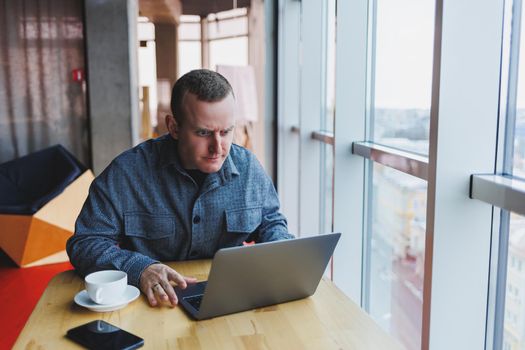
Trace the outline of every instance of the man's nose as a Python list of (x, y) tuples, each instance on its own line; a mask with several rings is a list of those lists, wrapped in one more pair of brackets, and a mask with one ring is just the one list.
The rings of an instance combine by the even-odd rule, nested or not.
[(221, 153), (221, 137), (220, 133), (214, 133), (212, 137), (212, 139), (209, 148), (210, 153), (219, 154)]

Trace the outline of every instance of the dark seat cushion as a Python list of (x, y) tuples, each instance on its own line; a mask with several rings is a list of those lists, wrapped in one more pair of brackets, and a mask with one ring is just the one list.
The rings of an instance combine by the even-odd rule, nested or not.
[(70, 153), (59, 144), (8, 162), (0, 164), (0, 214), (33, 214), (48, 202), (59, 194), (71, 183), (87, 169)]

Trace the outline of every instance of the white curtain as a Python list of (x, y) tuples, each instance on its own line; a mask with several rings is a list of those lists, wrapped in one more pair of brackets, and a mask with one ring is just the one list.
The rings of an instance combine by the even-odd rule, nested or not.
[(76, 82), (73, 78), (73, 69), (84, 70), (83, 0), (0, 0), (0, 163), (19, 157), (55, 144), (61, 144), (74, 154), (86, 165), (90, 165), (88, 122), (87, 117), (85, 95), (85, 82)]

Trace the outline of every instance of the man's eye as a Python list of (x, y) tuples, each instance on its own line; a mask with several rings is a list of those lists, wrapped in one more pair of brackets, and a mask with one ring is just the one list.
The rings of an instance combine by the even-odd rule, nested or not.
[(210, 134), (210, 132), (206, 130), (199, 130), (195, 133), (199, 136), (209, 136)]
[(229, 134), (231, 130), (225, 130), (221, 131), (221, 136), (225, 136)]

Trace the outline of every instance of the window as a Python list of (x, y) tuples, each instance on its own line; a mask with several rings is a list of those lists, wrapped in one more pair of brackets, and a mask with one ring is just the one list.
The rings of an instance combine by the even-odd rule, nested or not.
[[(520, 23), (523, 19), (522, 0), (514, 0), (507, 7), (505, 25), (509, 44), (506, 48), (503, 64), (502, 75), (507, 78), (502, 81), (502, 100), (506, 101), (502, 113), (505, 123), (503, 134), (504, 153), (501, 168), (503, 175), (507, 178), (519, 182), (525, 179), (525, 36), (520, 28)], [(498, 310), (503, 316), (503, 331), (501, 343), (504, 349), (515, 349), (525, 347), (525, 299), (525, 275), (523, 271), (523, 261), (525, 257), (525, 217), (511, 211), (516, 210), (521, 212), (519, 208), (513, 208), (511, 203), (501, 203), (507, 210), (502, 210), (500, 229), (500, 240), (504, 245), (504, 249), (500, 250), (500, 261), (507, 262), (498, 270), (501, 276), (500, 283), (505, 283), (506, 293), (498, 296), (504, 303), (504, 310)], [(498, 333), (496, 333), (495, 346), (500, 344)], [(501, 329), (497, 323), (495, 329)], [(496, 317), (496, 323), (500, 322)]]
[(230, 65), (238, 65), (243, 66), (248, 65), (248, 12), (246, 8), (241, 8), (209, 15), (207, 19), (208, 39), (210, 52), (209, 65), (210, 69), (216, 69), (216, 66), (221, 64)]
[[(518, 26), (516, 26), (512, 29), (514, 38), (520, 38), (511, 43), (516, 46), (514, 50), (519, 51), (519, 59), (514, 58), (517, 63), (515, 70), (510, 73), (517, 77), (516, 87), (509, 86), (509, 93), (512, 97), (512, 89), (516, 89), (516, 96), (515, 101), (508, 100), (512, 105), (508, 106), (508, 124), (509, 132), (506, 137), (510, 137), (512, 141), (508, 143), (508, 147), (513, 156), (509, 158), (509, 163), (512, 162), (510, 168), (514, 176), (525, 179), (525, 39), (524, 30), (517, 34)], [(523, 6), (521, 0), (510, 1), (515, 4), (516, 9), (520, 7), (522, 9), (520, 13), (513, 14), (513, 20), (522, 22), (524, 18), (523, 13)], [(513, 68), (512, 61), (509, 68)]]
[[(178, 28), (179, 41), (178, 46), (179, 53), (178, 70), (179, 77), (191, 70), (204, 67), (215, 70), (217, 65), (223, 64), (228, 65), (237, 65), (244, 66), (249, 64), (248, 50), (249, 42), (248, 36), (249, 32), (248, 27), (248, 10), (245, 8), (238, 8), (232, 10), (210, 14), (203, 20), (198, 16), (182, 15), (180, 24)], [(203, 55), (203, 46), (209, 49), (208, 55)]]
[(178, 75), (179, 77), (192, 70), (202, 68), (201, 53), (201, 32), (200, 17), (198, 16), (183, 15), (179, 18), (181, 22), (178, 27), (178, 35), (179, 39), (178, 44)]
[[(209, 42), (210, 48), (210, 67), (214, 70), (217, 65), (223, 64), (244, 66), (248, 64), (248, 36), (242, 36), (244, 37), (239, 37), (223, 39), (217, 39)], [(230, 54), (235, 51), (235, 55)]]
[[(523, 110), (525, 106), (525, 76), (523, 72), (525, 61), (523, 54), (524, 38), (520, 30), (522, 15), (522, 0), (508, 1), (500, 13), (504, 14), (502, 22), (503, 33), (501, 45), (497, 50), (501, 53), (499, 130), (492, 133), (500, 137), (497, 143), (498, 151), (495, 155), (495, 174), (473, 174), (471, 182), (471, 197), (480, 199), (494, 206), (494, 213), (492, 245), (496, 253), (491, 262), (494, 277), (490, 278), (487, 329), (487, 348), (502, 349), (517, 349), (525, 346), (525, 311), (522, 306), (523, 290), (525, 286), (523, 278), (523, 261), (524, 257), (522, 243), (525, 209), (525, 184), (523, 176), (523, 151), (521, 147), (523, 140)], [(488, 173), (493, 169), (487, 167)]]
[[(421, 349), (426, 216), (427, 188), (426, 175), (396, 164), (404, 164), (414, 157), (428, 155), (432, 79), (434, 24), (434, 1), (400, 0), (396, 1), (376, 0), (372, 6), (372, 18), (369, 37), (369, 58), (371, 65), (368, 76), (370, 87), (368, 99), (370, 106), (368, 131), (371, 142), (364, 146), (369, 149), (383, 146), (384, 154), (400, 151), (393, 162), (386, 162), (380, 157), (370, 157), (368, 208), (368, 234), (365, 254), (367, 263), (365, 278), (365, 306), (377, 322), (395, 337), (408, 349)], [(426, 168), (428, 160), (422, 157), (420, 164)]]
[(326, 55), (325, 62), (325, 74), (326, 78), (325, 93), (326, 98), (325, 101), (325, 114), (321, 126), (321, 130), (327, 131), (333, 133), (334, 129), (335, 109), (335, 84), (336, 74), (335, 70), (336, 58), (335, 56), (336, 52), (336, 0), (326, 0), (327, 21), (326, 25), (325, 48)]
[(375, 42), (372, 50), (373, 70), (371, 79), (373, 84), (371, 98), (373, 107), (371, 120), (373, 141), (390, 146), (423, 154), (428, 154), (428, 147), (432, 75), (434, 20), (435, 1), (429, 0), (375, 0), (376, 17), (373, 26)]
[[(502, 149), (497, 147), (502, 137), (498, 134), (498, 110), (503, 103), (500, 98), (503, 26), (503, 10), (508, 1), (498, 0), (489, 2), (428, 0), (359, 0), (337, 2), (334, 135), (332, 139), (334, 156), (333, 213), (334, 230), (343, 232), (334, 256), (333, 279), (337, 286), (362, 307), (388, 332), (409, 349), (437, 349), (452, 348), (501, 349), (515, 346), (514, 339), (500, 337), (497, 347), (488, 334), (496, 328), (503, 329), (503, 318), (520, 327), (520, 314), (515, 310), (504, 311), (495, 327), (491, 307), (497, 304), (491, 298), (496, 278), (491, 263), (501, 246), (497, 244), (499, 217), (492, 206), (472, 199), (480, 196), (475, 183), (481, 179), (473, 175), (471, 195), (469, 179), (474, 172), (494, 173)], [(326, 111), (317, 102), (319, 94), (317, 87), (328, 81), (329, 69), (318, 62), (320, 25), (326, 13), (310, 2), (279, 2), (279, 53), (279, 100), (284, 102), (279, 111), (279, 179), (279, 192), (287, 214), (298, 208), (295, 221), (299, 227), (317, 227), (312, 214), (328, 217), (309, 193), (316, 192), (319, 181), (307, 163), (327, 155), (309, 144), (312, 131), (329, 130), (329, 124), (319, 123), (319, 111)], [(506, 286), (503, 279), (502, 292), (519, 301), (523, 294), (519, 285)], [(514, 258), (514, 270), (519, 277), (523, 262)], [(512, 134), (513, 145), (521, 143)]]
[(372, 207), (369, 245), (368, 298), (368, 306), (371, 316), (386, 330), (400, 340), (407, 349), (421, 349), (421, 336), (414, 336), (421, 333), (421, 327), (425, 247), (426, 196), (427, 190), (426, 181), (376, 163), (373, 166), (371, 198)]

